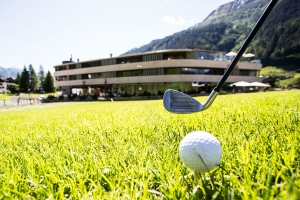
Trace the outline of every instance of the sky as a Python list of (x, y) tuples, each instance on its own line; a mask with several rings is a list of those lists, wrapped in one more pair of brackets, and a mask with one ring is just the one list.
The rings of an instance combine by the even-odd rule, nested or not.
[(212, 0), (208, 1), (198, 0), (84, 0), (46, 0), (42, 1), (36, 0), (0, 0), (0, 66), (5, 68), (14, 67), (22, 69), (26, 66), (32, 65), (37, 73), (41, 65), (47, 73), (47, 71), (54, 72), (53, 66), (61, 64), (64, 60), (70, 60), (72, 54), (73, 61), (85, 61), (111, 57), (109, 55), (118, 56), (132, 49), (145, 45), (156, 39), (160, 39), (181, 31), (203, 21), (210, 13), (221, 5), (233, 1), (231, 0)]

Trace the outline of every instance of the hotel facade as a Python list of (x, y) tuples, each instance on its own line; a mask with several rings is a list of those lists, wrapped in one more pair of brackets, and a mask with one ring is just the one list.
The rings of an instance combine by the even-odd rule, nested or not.
[[(179, 49), (177, 50), (164, 50), (114, 57), (112, 55), (108, 58), (80, 62), (65, 61), (60, 65), (54, 66), (55, 70), (54, 74), (56, 87), (65, 94), (96, 94), (100, 96), (137, 96), (162, 95), (168, 89), (175, 89), (189, 94), (206, 93), (210, 93), (219, 81), (230, 63), (229, 59), (224, 52), (199, 50)], [(260, 81), (259, 73), (262, 68), (262, 64), (255, 62), (238, 62), (223, 88), (226, 91), (226, 85), (234, 82), (243, 81), (251, 82)]]

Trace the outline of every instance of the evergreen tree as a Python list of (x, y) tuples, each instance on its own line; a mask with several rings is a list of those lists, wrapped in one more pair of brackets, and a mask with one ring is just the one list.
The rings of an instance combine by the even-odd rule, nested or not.
[(54, 81), (53, 77), (50, 72), (51, 71), (48, 71), (45, 79), (45, 84), (44, 89), (46, 93), (50, 93), (55, 92)]
[(29, 68), (29, 87), (32, 92), (37, 91), (38, 87), (38, 77), (32, 65), (30, 63)]
[(39, 77), (39, 87), (43, 88), (44, 90), (45, 82), (45, 74), (43, 66), (41, 64), (38, 75)]
[(16, 77), (15, 82), (17, 85), (20, 85), (21, 76), (22, 75), (18, 73)]
[(25, 65), (21, 75), (20, 80), (19, 86), (20, 90), (20, 91), (24, 92), (28, 92), (29, 86), (29, 72), (26, 67)]

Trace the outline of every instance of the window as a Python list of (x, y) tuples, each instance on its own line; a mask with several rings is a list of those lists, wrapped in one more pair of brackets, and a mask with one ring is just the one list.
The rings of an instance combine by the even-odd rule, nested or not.
[(94, 61), (96, 62), (92, 62), (82, 63), (82, 68), (86, 68), (93, 67), (101, 66), (101, 62), (99, 61)]
[(133, 72), (133, 76), (142, 76), (143, 75), (142, 70), (134, 70)]
[(76, 80), (76, 75), (71, 75), (70, 78), (70, 80)]
[(163, 60), (167, 60), (178, 59), (186, 59), (186, 52), (181, 52), (177, 53), (167, 53), (163, 54)]
[(117, 73), (116, 71), (116, 77), (123, 77), (123, 72), (122, 71), (118, 71)]
[(116, 72), (106, 72), (102, 73), (101, 79), (102, 78), (112, 78), (116, 77)]
[[(165, 68), (164, 70), (164, 74), (167, 75), (182, 74), (182, 69), (180, 68)], [(185, 69), (187, 69), (186, 67)]]
[(102, 74), (103, 73), (93, 73), (95, 74), (91, 74), (91, 79), (96, 79), (101, 78)]
[(123, 71), (123, 77), (128, 77), (132, 76), (133, 72), (132, 74), (132, 71)]
[(147, 69), (143, 70), (143, 75), (146, 76), (162, 75), (163, 75), (164, 72), (162, 68), (154, 68), (152, 69)]
[(112, 65), (116, 64), (116, 59), (109, 59), (105, 60), (103, 60), (99, 61), (101, 62), (100, 66)]
[(56, 81), (62, 81), (67, 80), (67, 76), (58, 76), (57, 78), (56, 76)]
[(59, 67), (55, 67), (55, 71), (61, 71), (66, 70), (66, 66), (57, 66)]
[(71, 64), (73, 65), (69, 65), (69, 69), (76, 69), (76, 64)]
[(256, 74), (256, 71), (252, 70), (240, 70), (240, 75), (243, 76), (256, 76), (257, 72)]
[(143, 57), (143, 61), (149, 61), (162, 60), (163, 59), (163, 55), (161, 54), (147, 54), (149, 55), (144, 55)]
[(231, 73), (231, 75), (236, 76), (238, 76), (240, 72), (240, 70), (236, 69), (234, 69)]
[(175, 73), (175, 68), (165, 68), (164, 73), (166, 75), (176, 74)]
[(195, 74), (195, 69), (193, 68), (182, 68), (181, 72), (183, 73), (181, 74)]

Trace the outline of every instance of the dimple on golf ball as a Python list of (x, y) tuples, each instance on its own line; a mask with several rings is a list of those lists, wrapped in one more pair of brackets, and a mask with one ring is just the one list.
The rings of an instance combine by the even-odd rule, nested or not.
[(180, 143), (179, 148), (179, 153), (180, 157), (185, 165), (192, 170), (199, 172), (206, 172), (211, 170), (217, 166), (221, 162), (222, 156), (222, 148), (220, 143), (216, 137), (211, 134), (207, 132), (201, 131), (194, 131), (185, 136)]

